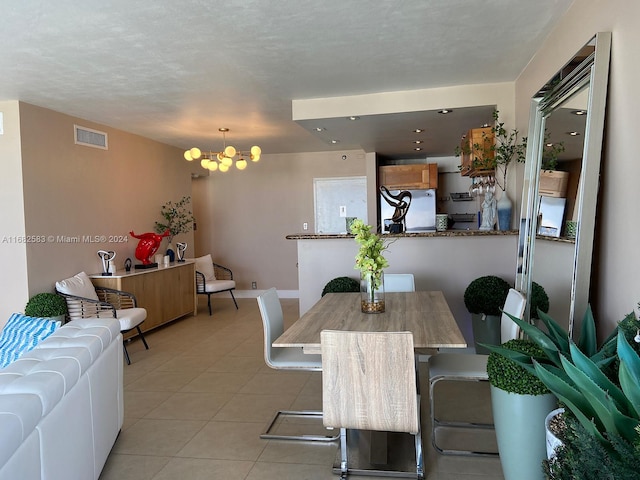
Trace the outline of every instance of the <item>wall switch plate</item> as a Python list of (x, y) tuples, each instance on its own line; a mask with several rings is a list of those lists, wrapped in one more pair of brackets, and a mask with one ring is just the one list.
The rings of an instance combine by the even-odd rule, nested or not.
[(308, 224), (309, 223), (305, 222), (303, 224), (303, 229), (304, 231), (308, 230)]
[(339, 207), (340, 217), (346, 217), (347, 215), (347, 211), (346, 206), (341, 206)]
[(253, 281), (251, 284), (251, 288), (253, 289), (257, 289), (257, 282)]

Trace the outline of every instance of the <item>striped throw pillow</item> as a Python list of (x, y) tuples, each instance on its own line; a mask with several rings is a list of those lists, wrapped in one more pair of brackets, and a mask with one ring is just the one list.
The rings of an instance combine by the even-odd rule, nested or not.
[(0, 337), (0, 368), (3, 368), (13, 362), (23, 354), (33, 349), (36, 345), (54, 332), (60, 325), (60, 321), (51, 321), (51, 319), (30, 317), (19, 313), (13, 313), (4, 328)]

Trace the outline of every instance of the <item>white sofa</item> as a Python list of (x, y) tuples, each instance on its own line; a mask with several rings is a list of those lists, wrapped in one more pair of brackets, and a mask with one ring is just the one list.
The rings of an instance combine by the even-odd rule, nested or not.
[(107, 318), (74, 320), (61, 327), (32, 350), (0, 371), (0, 480), (85, 480), (98, 478), (122, 426), (124, 413), (123, 396), (123, 370), (122, 337), (118, 320)]

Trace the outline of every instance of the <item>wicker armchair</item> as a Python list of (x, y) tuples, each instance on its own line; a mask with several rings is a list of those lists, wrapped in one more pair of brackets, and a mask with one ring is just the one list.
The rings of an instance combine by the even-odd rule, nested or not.
[[(120, 331), (125, 334), (135, 328), (147, 351), (149, 348), (140, 326), (146, 318), (147, 314), (146, 309), (138, 307), (135, 296), (130, 293), (104, 287), (94, 287), (84, 272), (71, 278), (56, 283), (56, 292), (66, 300), (68, 310), (66, 316), (67, 321), (78, 318), (112, 317), (118, 319), (120, 323)], [(76, 295), (70, 293), (90, 292), (89, 286), (93, 286), (97, 299)], [(131, 364), (125, 341), (122, 345), (127, 364)]]
[[(196, 269), (196, 292), (198, 294), (207, 295), (207, 303), (210, 317), (212, 315), (211, 300), (211, 295), (214, 294), (228, 291), (233, 299), (236, 309), (238, 309), (238, 305), (233, 292), (237, 283), (233, 280), (233, 272), (228, 268), (211, 261), (213, 267), (214, 279), (202, 272)], [(200, 262), (205, 261), (208, 263), (211, 257), (208, 255), (199, 259)], [(200, 268), (197, 261), (195, 269)]]

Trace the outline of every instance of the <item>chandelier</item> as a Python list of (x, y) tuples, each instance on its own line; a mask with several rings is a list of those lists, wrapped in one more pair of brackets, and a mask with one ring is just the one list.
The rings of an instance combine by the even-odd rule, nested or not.
[(227, 172), (234, 163), (238, 170), (244, 170), (247, 166), (247, 158), (254, 162), (260, 161), (261, 149), (259, 146), (252, 146), (250, 151), (239, 151), (231, 145), (227, 146), (225, 134), (230, 131), (227, 127), (217, 129), (223, 134), (223, 150), (219, 152), (210, 151), (206, 152), (202, 152), (199, 148), (194, 147), (184, 152), (184, 158), (188, 161), (199, 160), (202, 167), (211, 171)]

